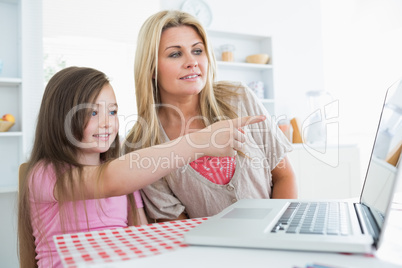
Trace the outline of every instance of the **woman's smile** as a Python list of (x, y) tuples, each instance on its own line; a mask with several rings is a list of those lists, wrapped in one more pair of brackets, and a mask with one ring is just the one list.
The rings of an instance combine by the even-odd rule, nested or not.
[(181, 80), (192, 81), (197, 81), (200, 76), (200, 74), (190, 74), (185, 76), (180, 78)]

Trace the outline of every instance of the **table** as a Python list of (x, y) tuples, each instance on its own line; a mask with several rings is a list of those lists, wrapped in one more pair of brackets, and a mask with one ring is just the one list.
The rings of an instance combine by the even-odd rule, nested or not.
[(53, 237), (64, 266), (68, 268), (79, 267), (89, 267), (106, 268), (117, 267), (121, 268), (128, 267), (176, 267), (186, 265), (193, 267), (287, 267), (307, 267), (307, 264), (316, 263), (331, 265), (327, 267), (375, 267), (388, 268), (401, 267), (377, 258), (371, 255), (326, 253), (289, 251), (257, 249), (192, 246), (183, 243), (183, 233), (209, 219), (207, 218), (192, 219), (152, 224), (110, 230), (89, 232), (85, 233), (69, 234)]
[(124, 261), (156, 255), (171, 251), (181, 247), (188, 247), (182, 241), (183, 233), (203, 222), (206, 218), (199, 218), (197, 219), (184, 220), (151, 224), (139, 226), (132, 226), (125, 228), (118, 228), (109, 230), (54, 236), (55, 244), (64, 266), (70, 268), (84, 265), (106, 263)]

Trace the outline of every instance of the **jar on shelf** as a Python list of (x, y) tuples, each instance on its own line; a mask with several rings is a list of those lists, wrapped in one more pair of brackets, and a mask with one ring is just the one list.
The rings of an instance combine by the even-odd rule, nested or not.
[(248, 86), (256, 95), (259, 99), (264, 99), (264, 83), (261, 81), (253, 81), (249, 83)]
[(233, 62), (234, 60), (234, 54), (235, 46), (230, 44), (225, 44), (220, 47), (221, 55), (221, 60), (224, 61), (229, 62)]
[(293, 141), (293, 128), (289, 119), (283, 119), (278, 122), (278, 126), (289, 141), (291, 144)]

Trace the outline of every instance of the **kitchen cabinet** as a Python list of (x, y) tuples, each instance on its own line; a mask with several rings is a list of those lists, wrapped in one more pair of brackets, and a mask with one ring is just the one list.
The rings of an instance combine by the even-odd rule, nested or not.
[(0, 246), (0, 258), (2, 267), (18, 267), (17, 246), (17, 207), (18, 171), (19, 165), (27, 159), (34, 134), (34, 126), (43, 90), (42, 43), (42, 9), (41, 0), (0, 0), (0, 60), (2, 64), (2, 69), (0, 73), (0, 116), (9, 113), (15, 116), (16, 121), (13, 127), (7, 132), (0, 132), (0, 212), (1, 216), (0, 223), (0, 238), (2, 242)]
[[(273, 65), (274, 60), (272, 50), (272, 39), (270, 36), (246, 34), (240, 33), (220, 31), (209, 30), (207, 34), (214, 50), (217, 62), (217, 76), (216, 80), (220, 80), (241, 81), (248, 85), (253, 82), (260, 81), (263, 83), (263, 93), (261, 97), (261, 100), (267, 110), (271, 115), (275, 115), (274, 98)], [(255, 64), (246, 62), (246, 57), (253, 54), (259, 54), (262, 53), (268, 54), (270, 58), (267, 64)], [(226, 45), (233, 46), (233, 61), (222, 61), (222, 47)]]
[(7, 132), (0, 132), (0, 170), (1, 174), (0, 185), (0, 193), (12, 191), (16, 191), (17, 187), (16, 182), (18, 166), (22, 159), (22, 145), (23, 141), (22, 124), (22, 89), (21, 64), (20, 19), (20, 3), (17, 1), (10, 1), (0, 0), (0, 32), (1, 36), (0, 51), (0, 60), (2, 63), (2, 70), (0, 74), (0, 116), (10, 112), (16, 119), (14, 126)]
[[(290, 160), (295, 173), (298, 187), (298, 197), (301, 199), (333, 199), (352, 198), (359, 197), (362, 185), (362, 181), (360, 177), (360, 169), (359, 150), (356, 145), (342, 145), (322, 147), (318, 148), (310, 147), (306, 144), (293, 144), (294, 150), (287, 155)], [(329, 157), (333, 159), (330, 161), (326, 161)], [(312, 154), (311, 150), (319, 153)]]
[(1, 38), (0, 47), (0, 60), (3, 64), (0, 74), (0, 116), (8, 113), (12, 114), (16, 118), (16, 122), (10, 130), (6, 132), (0, 132), (0, 193), (4, 193), (17, 191), (18, 181), (18, 166), (27, 159), (29, 151), (31, 147), (34, 135), (34, 128), (43, 90), (42, 43), (41, 4), (40, 0), (31, 1), (27, 0), (0, 0), (0, 34)]

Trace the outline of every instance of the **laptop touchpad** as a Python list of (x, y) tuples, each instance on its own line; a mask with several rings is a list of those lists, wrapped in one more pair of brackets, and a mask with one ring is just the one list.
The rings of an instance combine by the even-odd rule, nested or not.
[(262, 219), (266, 217), (271, 211), (271, 209), (265, 208), (235, 208), (223, 216), (221, 217), (223, 218), (242, 219)]

